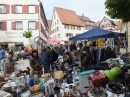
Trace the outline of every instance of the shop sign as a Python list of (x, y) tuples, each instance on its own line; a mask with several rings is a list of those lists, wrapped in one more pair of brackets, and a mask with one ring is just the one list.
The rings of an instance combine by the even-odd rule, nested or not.
[(5, 32), (5, 33), (8, 39), (9, 38), (24, 38), (23, 35), (24, 32)]

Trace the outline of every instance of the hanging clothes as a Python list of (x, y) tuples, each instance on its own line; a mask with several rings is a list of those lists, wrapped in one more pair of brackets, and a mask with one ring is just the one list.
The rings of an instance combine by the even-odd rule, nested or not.
[(109, 46), (112, 48), (114, 48), (114, 38), (109, 38)]

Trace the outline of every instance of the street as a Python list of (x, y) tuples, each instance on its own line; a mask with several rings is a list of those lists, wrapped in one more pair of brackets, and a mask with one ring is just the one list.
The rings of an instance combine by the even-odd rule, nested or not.
[(26, 70), (26, 67), (30, 67), (29, 62), (29, 60), (19, 60), (17, 65), (19, 69), (24, 70)]

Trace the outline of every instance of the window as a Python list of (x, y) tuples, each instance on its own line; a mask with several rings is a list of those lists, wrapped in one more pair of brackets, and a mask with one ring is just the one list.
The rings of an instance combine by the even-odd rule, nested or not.
[(35, 6), (31, 5), (29, 5), (28, 8), (29, 13), (35, 13)]
[(54, 34), (54, 30), (53, 28), (53, 32)]
[(58, 33), (57, 38), (60, 38), (60, 34), (59, 35)]
[(74, 35), (71, 33), (66, 33), (66, 37), (72, 37)]
[(15, 8), (15, 13), (22, 13), (22, 6), (20, 5), (16, 5)]
[(32, 29), (31, 30), (35, 29), (35, 22), (31, 21), (29, 21), (28, 24), (28, 29)]
[(56, 21), (55, 24), (56, 26)]
[(0, 5), (0, 13), (6, 13), (6, 5)]
[(87, 26), (88, 31), (90, 28), (90, 26)]
[(77, 30), (81, 30), (81, 27), (77, 27)]
[(55, 31), (56, 33), (56, 28)]
[(85, 26), (85, 29), (88, 30), (87, 26)]
[(58, 25), (58, 21), (57, 19), (57, 23)]
[(57, 31), (59, 31), (59, 27), (57, 27)]
[(65, 29), (69, 29), (69, 25), (65, 25)]
[(22, 21), (17, 21), (16, 23), (15, 21), (16, 27), (15, 29), (18, 30), (22, 30), (23, 28), (23, 26)]
[(56, 15), (54, 15), (54, 19), (56, 19)]
[(71, 26), (71, 29), (74, 30), (75, 30), (75, 26)]
[(2, 30), (2, 22), (0, 22), (0, 30)]
[(104, 28), (104, 25), (102, 25), (102, 28)]

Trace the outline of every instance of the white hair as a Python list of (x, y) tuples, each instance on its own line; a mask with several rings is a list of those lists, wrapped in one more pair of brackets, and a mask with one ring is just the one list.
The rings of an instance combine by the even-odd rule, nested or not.
[(90, 45), (92, 43), (89, 41), (85, 44)]

